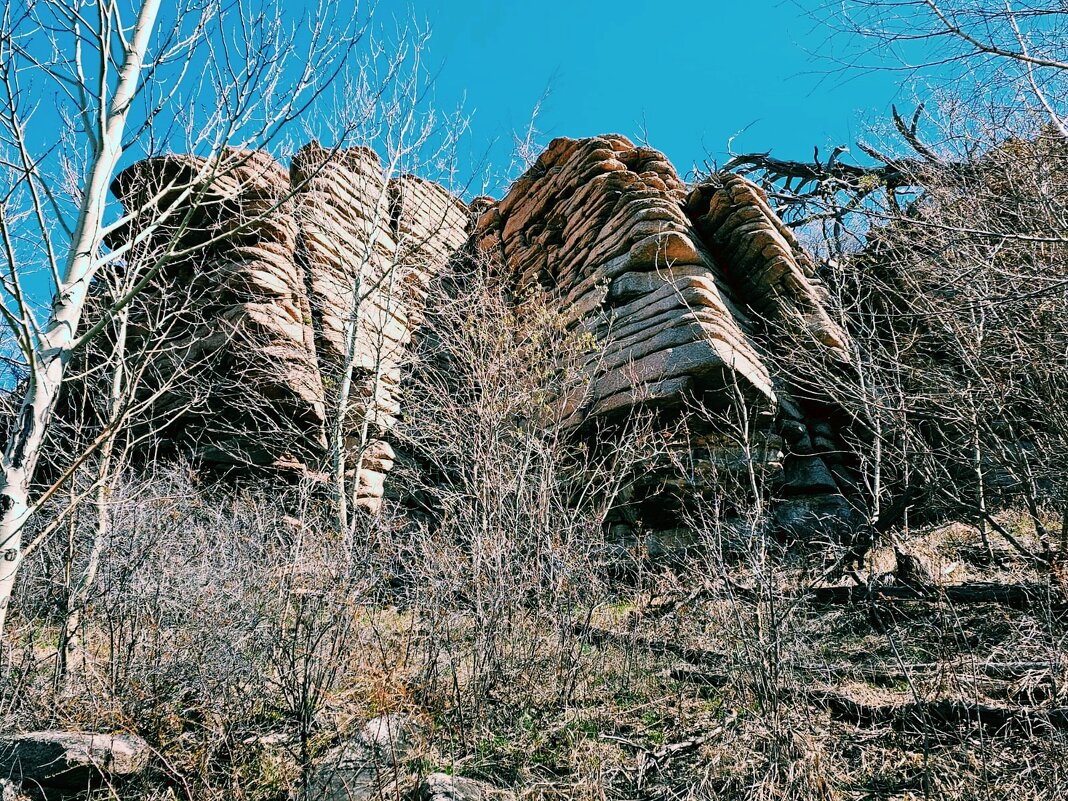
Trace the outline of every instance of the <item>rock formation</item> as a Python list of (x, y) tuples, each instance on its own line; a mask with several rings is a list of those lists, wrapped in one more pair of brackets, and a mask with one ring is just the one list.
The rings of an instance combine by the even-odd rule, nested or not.
[(135, 735), (74, 732), (52, 730), (0, 736), (0, 778), (48, 800), (81, 797), (89, 790), (105, 783), (133, 777), (145, 771), (152, 757), (152, 750), (145, 741)]
[[(299, 228), (298, 257), (304, 266), (315, 328), (315, 347), (326, 388), (327, 409), (343, 410), (349, 461), (358, 465), (361, 503), (371, 510), (379, 505), (394, 454), (387, 437), (401, 411), (397, 391), (406, 350), (417, 322), (427, 280), (466, 239), (467, 208), (440, 186), (408, 175), (386, 182), (378, 155), (364, 147), (335, 154), (314, 143), (299, 150), (290, 168)], [(352, 367), (351, 388), (345, 388), (346, 365)]]
[[(806, 496), (805, 507), (812, 510), (830, 496), (840, 501), (836, 480), (813, 447), (813, 437), (827, 433), (825, 421), (810, 418), (766, 353), (768, 341), (783, 335), (838, 362), (846, 362), (845, 333), (828, 316), (823, 289), (816, 280), (810, 260), (771, 209), (759, 188), (736, 175), (719, 175), (689, 191), (663, 154), (614, 135), (581, 140), (556, 139), (501, 201), (483, 213), (474, 233), (478, 249), (519, 288), (535, 283), (558, 296), (573, 325), (594, 335), (601, 347), (588, 364), (593, 380), (589, 391), (569, 409), (569, 425), (581, 431), (643, 409), (665, 410), (687, 417), (687, 435), (670, 446), (684, 452), (685, 470), (676, 458), (638, 483), (621, 527), (670, 528), (679, 524), (689, 499), (702, 493), (702, 481), (714, 484), (738, 473), (753, 455), (766, 469), (781, 470), (784, 496)], [(755, 442), (743, 443), (725, 433), (727, 418), (741, 404), (766, 423), (752, 431)]]
[[(148, 287), (148, 300), (140, 304), (144, 339), (159, 349), (157, 359), (167, 362), (158, 383), (166, 388), (157, 415), (172, 413), (178, 416), (166, 433), (193, 441), (198, 457), (209, 463), (300, 468), (321, 445), (324, 417), (323, 386), (314, 350), (305, 280), (294, 259), (297, 232), (286, 172), (264, 153), (230, 151), (214, 163), (191, 157), (167, 157), (142, 161), (119, 175), (112, 188), (128, 208), (141, 208), (147, 199), (163, 192), (156, 207), (143, 216), (156, 222), (161, 207), (169, 212), (158, 232), (131, 253), (132, 262), (156, 263), (171, 242), (179, 252), (163, 268), (161, 276)], [(134, 237), (142, 227), (136, 218), (124, 235)], [(168, 309), (169, 317), (153, 316), (161, 308)]]
[[(378, 508), (393, 455), (387, 436), (400, 411), (397, 392), (400, 370), (429, 278), (466, 238), (467, 207), (439, 185), (407, 175), (387, 179), (376, 153), (363, 147), (333, 152), (312, 142), (295, 155), (288, 175), (270, 156), (259, 152), (229, 151), (213, 162), (183, 155), (142, 161), (119, 175), (112, 189), (130, 210), (153, 198), (149, 219), (168, 209), (166, 224), (132, 251), (131, 259), (154, 263), (179, 226), (178, 249), (189, 254), (171, 259), (149, 290), (147, 307), (180, 309), (163, 357), (169, 362), (160, 406), (175, 413), (164, 436), (192, 443), (197, 457), (210, 464), (265, 467), (314, 474), (326, 468), (329, 421), (339, 418), (351, 470), (359, 475), (358, 503), (371, 511)], [(143, 233), (136, 218), (112, 242), (122, 243)], [(159, 336), (159, 326), (145, 323), (146, 335)]]
[(418, 722), (406, 715), (392, 714), (374, 718), (363, 726), (355, 737), (344, 742), (322, 755), (307, 775), (306, 797), (326, 801), (368, 801), (389, 796), (403, 770), (402, 765), (413, 749), (417, 740), (425, 734)]
[[(187, 156), (144, 161), (119, 176), (115, 191), (131, 209), (162, 186), (193, 187), (193, 192), (164, 191), (156, 204), (184, 221), (179, 241), (192, 255), (173, 259), (156, 286), (185, 288), (189, 320), (170, 355), (173, 367), (208, 377), (207, 402), (196, 407), (177, 384), (168, 404), (184, 411), (176, 428), (206, 462), (265, 466), (315, 473), (327, 464), (326, 446), (334, 420), (344, 434), (349, 464), (359, 475), (358, 504), (377, 510), (394, 457), (390, 436), (403, 407), (399, 384), (410, 341), (420, 322), (428, 281), (464, 243), (518, 291), (536, 284), (557, 298), (570, 327), (600, 344), (587, 363), (591, 383), (581, 397), (560, 398), (568, 429), (577, 437), (607, 429), (639, 410), (655, 412), (670, 444), (664, 464), (635, 483), (631, 498), (617, 511), (621, 530), (677, 528), (692, 498), (740, 473), (754, 458), (787, 500), (801, 498), (801, 512), (842, 506), (833, 469), (834, 431), (818, 398), (800, 395), (773, 358), (775, 348), (801, 348), (841, 365), (848, 361), (845, 334), (833, 321), (811, 261), (756, 186), (736, 175), (721, 174), (688, 188), (662, 153), (613, 135), (579, 140), (557, 138), (499, 202), (480, 201), (480, 217), (469, 233), (469, 209), (439, 185), (411, 176), (387, 179), (377, 155), (366, 147), (334, 152), (313, 142), (298, 151), (287, 173), (265, 153), (228, 152), (228, 167)], [(742, 408), (757, 421), (745, 443), (730, 433)], [(125, 237), (139, 230), (135, 219)]]

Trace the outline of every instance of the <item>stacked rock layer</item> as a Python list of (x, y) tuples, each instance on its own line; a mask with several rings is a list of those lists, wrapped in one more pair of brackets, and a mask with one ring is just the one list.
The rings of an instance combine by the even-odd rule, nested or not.
[[(770, 208), (760, 188), (735, 175), (719, 175), (689, 191), (662, 153), (635, 145), (622, 136), (608, 135), (584, 140), (556, 139), (502, 200), (483, 213), (474, 232), (477, 248), (521, 290), (535, 283), (559, 298), (572, 326), (592, 334), (601, 345), (588, 363), (592, 385), (580, 399), (568, 399), (566, 425), (578, 431), (601, 428), (640, 409), (657, 409), (660, 421), (685, 421), (684, 436), (670, 443), (664, 464), (635, 483), (629, 507), (620, 509), (621, 527), (667, 529), (677, 526), (701, 490), (744, 472), (754, 459), (777, 476), (786, 495), (807, 497), (806, 508), (819, 506), (814, 497), (839, 494), (830, 470), (813, 444), (812, 425), (825, 429), (823, 420), (811, 420), (767, 355), (768, 332), (776, 331), (839, 362), (846, 359), (845, 333), (828, 317), (825, 295), (803, 250)], [(739, 425), (742, 406), (748, 416), (761, 420), (744, 443), (728, 432)]]
[(302, 273), (293, 259), (297, 234), (287, 173), (264, 153), (229, 150), (213, 161), (184, 156), (153, 159), (138, 163), (120, 175), (112, 188), (128, 208), (143, 210), (119, 236), (139, 243), (130, 252), (130, 261), (164, 265), (159, 279), (150, 284), (137, 305), (139, 334), (131, 344), (152, 349), (158, 374), (153, 391), (163, 391), (156, 404), (156, 419), (169, 419), (165, 435), (192, 439), (201, 458), (209, 462), (300, 467), (313, 451), (322, 448), (323, 386), (308, 327), (310, 311)]
[[(155, 285), (160, 307), (181, 287), (185, 322), (166, 351), (170, 372), (204, 376), (207, 384), (176, 381), (160, 402), (175, 411), (175, 434), (193, 442), (205, 461), (295, 469), (309, 473), (328, 469), (327, 441), (343, 439), (359, 506), (378, 509), (394, 459), (389, 435), (402, 411), (399, 383), (411, 339), (420, 324), (429, 281), (460, 248), (479, 254), (522, 295), (534, 285), (553, 295), (572, 330), (599, 343), (588, 360), (589, 385), (578, 395), (558, 399), (564, 425), (576, 437), (608, 430), (637, 411), (653, 413), (668, 445), (663, 462), (632, 483), (631, 496), (616, 514), (621, 527), (669, 530), (680, 522), (693, 498), (755, 465), (806, 510), (841, 495), (835, 475), (833, 429), (819, 400), (799, 394), (774, 357), (774, 348), (806, 349), (831, 362), (847, 362), (847, 337), (829, 315), (827, 299), (808, 256), (774, 213), (758, 186), (727, 173), (688, 188), (662, 153), (613, 134), (590, 139), (556, 139), (499, 202), (481, 201), (473, 232), (468, 208), (439, 185), (411, 176), (388, 179), (377, 156), (370, 149), (329, 150), (313, 142), (296, 153), (288, 172), (263, 152), (229, 151), (214, 163), (186, 156), (144, 161), (119, 176), (114, 189), (127, 206), (170, 210), (159, 236), (143, 236), (135, 218), (122, 235), (141, 243), (130, 252), (133, 260), (178, 236), (179, 250)], [(198, 407), (187, 385), (209, 398)]]
[[(166, 434), (194, 444), (198, 457), (209, 463), (277, 468), (313, 474), (328, 468), (327, 444), (334, 420), (344, 441), (351, 479), (357, 479), (356, 503), (372, 511), (378, 509), (394, 454), (387, 438), (399, 415), (398, 382), (407, 347), (419, 319), (428, 280), (466, 238), (467, 207), (439, 185), (404, 175), (388, 180), (377, 156), (370, 149), (328, 150), (313, 142), (296, 153), (288, 173), (264, 152), (230, 151), (214, 162), (192, 157), (168, 157), (141, 162), (120, 175), (112, 188), (129, 209), (150, 208), (143, 218), (158, 223), (160, 209), (166, 209), (165, 224), (154, 237), (134, 219), (116, 240), (145, 240), (131, 251), (131, 258), (157, 261), (166, 242), (190, 254), (171, 259), (149, 293), (183, 319), (164, 349), (170, 377), (158, 403), (175, 412)], [(146, 335), (160, 339), (159, 321), (145, 322)]]

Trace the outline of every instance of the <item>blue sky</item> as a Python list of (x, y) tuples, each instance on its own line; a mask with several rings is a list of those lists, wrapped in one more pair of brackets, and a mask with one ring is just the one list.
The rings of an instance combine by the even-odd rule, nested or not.
[(472, 165), (487, 151), (499, 181), (507, 172), (513, 132), (525, 132), (537, 101), (548, 91), (536, 123), (540, 139), (619, 132), (664, 151), (683, 174), (709, 157), (724, 161), (731, 137), (735, 151), (771, 150), (783, 158), (810, 158), (814, 144), (825, 152), (837, 144), (851, 144), (871, 123), (888, 117), (892, 101), (911, 109), (911, 94), (898, 88), (902, 74), (842, 72), (830, 56), (829, 31), (813, 17), (827, 0), (754, 0), (739, 2), (685, 0), (589, 2), (578, 0), (537, 0), (533, 2), (502, 2), (498, 0), (379, 0), (377, 22), (415, 17), (431, 27), (430, 62), (439, 69), (435, 84), (436, 106), (449, 108), (462, 100), (473, 119), (465, 155)]

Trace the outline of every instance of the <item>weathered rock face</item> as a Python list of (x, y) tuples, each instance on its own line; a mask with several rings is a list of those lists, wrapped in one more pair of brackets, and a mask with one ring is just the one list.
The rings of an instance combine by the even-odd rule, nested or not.
[[(113, 190), (130, 209), (160, 194), (154, 208), (171, 209), (167, 225), (131, 253), (131, 259), (156, 259), (179, 225), (184, 229), (176, 241), (191, 254), (172, 259), (149, 291), (147, 307), (175, 309), (162, 357), (165, 376), (181, 375), (156, 404), (174, 413), (166, 435), (193, 443), (197, 456), (208, 463), (267, 467), (315, 474), (326, 466), (327, 426), (339, 419), (351, 471), (360, 477), (356, 503), (372, 511), (378, 509), (394, 454), (387, 438), (400, 412), (397, 388), (406, 350), (418, 321), (428, 279), (466, 238), (467, 207), (439, 185), (406, 175), (387, 180), (377, 155), (364, 147), (332, 152), (312, 142), (295, 155), (289, 173), (264, 153), (229, 151), (216, 162), (181, 156), (143, 161), (120, 175)], [(145, 337), (161, 337), (158, 321), (144, 320)], [(135, 219), (123, 236), (136, 237), (139, 227)]]
[[(394, 456), (388, 437), (401, 411), (398, 392), (402, 366), (413, 331), (417, 327), (428, 281), (466, 238), (467, 208), (439, 185), (406, 175), (386, 182), (378, 156), (366, 147), (334, 154), (314, 143), (303, 148), (292, 161), (291, 174), (298, 224), (298, 258), (305, 268), (315, 329), (315, 347), (325, 386), (325, 403), (331, 415), (343, 408), (349, 462), (357, 466), (360, 483), (358, 502), (371, 511), (378, 507)], [(344, 366), (352, 366), (351, 385)]]
[[(627, 521), (667, 530), (677, 525), (688, 496), (699, 495), (703, 485), (743, 471), (753, 457), (765, 468), (786, 471), (780, 480), (786, 495), (838, 494), (835, 479), (811, 447), (792, 452), (782, 434), (796, 442), (811, 441), (806, 411), (790, 393), (787, 377), (777, 375), (759, 334), (786, 330), (807, 347), (825, 350), (829, 359), (846, 360), (845, 335), (827, 314), (825, 294), (815, 279), (811, 262), (754, 185), (735, 175), (718, 176), (689, 192), (663, 154), (614, 135), (582, 140), (556, 139), (501, 201), (484, 212), (474, 233), (479, 250), (520, 289), (535, 283), (558, 296), (574, 326), (595, 336), (601, 347), (588, 364), (593, 384), (582, 398), (569, 400), (567, 425), (581, 431), (642, 409), (668, 410), (688, 417), (687, 436), (669, 446), (677, 455), (637, 483)], [(743, 404), (764, 423), (752, 429), (748, 444), (723, 434), (725, 429), (742, 421), (727, 418)]]
[(484, 215), (478, 227), (479, 247), (499, 258), (520, 287), (535, 281), (557, 292), (577, 323), (596, 335), (605, 347), (595, 366), (597, 373), (587, 404), (574, 410), (574, 421), (629, 410), (638, 404), (679, 399), (685, 394), (705, 390), (718, 399), (737, 375), (747, 392), (774, 401), (771, 380), (745, 328), (745, 320), (683, 208), (686, 188), (662, 154), (614, 136), (578, 141), (558, 138), (497, 206)]
[(816, 279), (814, 265), (791, 232), (774, 213), (761, 189), (738, 175), (723, 173), (697, 186), (686, 198), (685, 208), (726, 279), (744, 300), (747, 311), (759, 322), (782, 330), (794, 329), (792, 340), (826, 348), (844, 362), (847, 358), (845, 332), (828, 316), (826, 291)]
[[(662, 463), (637, 480), (618, 513), (620, 530), (677, 531), (690, 500), (755, 463), (792, 505), (783, 518), (803, 525), (806, 509), (829, 509), (841, 500), (828, 455), (834, 448), (834, 432), (817, 397), (799, 394), (772, 357), (775, 347), (802, 348), (834, 363), (847, 361), (846, 336), (829, 316), (827, 300), (809, 258), (755, 185), (736, 175), (718, 175), (690, 189), (662, 154), (614, 135), (578, 140), (557, 138), (500, 202), (480, 201), (473, 231), (468, 208), (439, 185), (409, 176), (387, 180), (376, 153), (364, 147), (334, 152), (312, 142), (295, 155), (288, 174), (265, 153), (227, 153), (239, 165), (218, 178), (211, 163), (186, 156), (145, 161), (120, 176), (115, 191), (130, 207), (170, 181), (197, 188), (191, 196), (164, 193), (157, 204), (185, 216), (180, 243), (199, 246), (192, 255), (175, 259), (156, 288), (187, 287), (187, 323), (168, 355), (174, 367), (208, 377), (202, 411), (179, 414), (181, 432), (207, 461), (318, 471), (326, 464), (325, 444), (333, 424), (344, 433), (350, 468), (359, 474), (358, 504), (377, 510), (394, 458), (390, 435), (404, 406), (399, 387), (409, 345), (421, 321), (428, 281), (460, 247), (482, 255), (488, 268), (520, 290), (536, 285), (555, 295), (572, 330), (599, 343), (587, 365), (591, 383), (581, 397), (560, 398), (566, 426), (576, 437), (607, 430), (636, 411), (654, 411), (669, 443)], [(195, 405), (177, 388), (164, 397), (174, 409)], [(740, 426), (750, 433), (744, 443), (730, 432)]]
[(323, 387), (313, 344), (310, 311), (302, 273), (295, 262), (296, 230), (287, 174), (265, 153), (230, 151), (215, 163), (191, 157), (168, 157), (140, 162), (118, 176), (113, 189), (128, 208), (136, 208), (166, 187), (188, 187), (185, 197), (170, 189), (157, 204), (171, 211), (165, 226), (130, 256), (154, 264), (179, 225), (185, 230), (176, 239), (178, 254), (164, 268), (161, 278), (150, 285), (139, 323), (145, 330), (141, 339), (160, 349), (156, 359), (162, 363), (160, 384), (166, 387), (158, 413), (178, 416), (167, 433), (193, 441), (198, 456), (210, 463), (300, 468), (323, 446), (321, 429), (324, 419)]
[(143, 772), (149, 764), (152, 752), (147, 743), (135, 736), (56, 731), (41, 731), (0, 738), (0, 774), (6, 779), (22, 783), (27, 790), (32, 790), (49, 799), (73, 797), (101, 784), (104, 780), (128, 778)]

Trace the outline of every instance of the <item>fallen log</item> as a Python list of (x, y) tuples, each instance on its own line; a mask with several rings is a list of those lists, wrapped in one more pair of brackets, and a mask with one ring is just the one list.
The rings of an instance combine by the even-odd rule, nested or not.
[[(1006, 706), (955, 699), (944, 699), (880, 705), (866, 704), (836, 692), (825, 690), (808, 690), (796, 687), (783, 687), (781, 698), (805, 701), (828, 711), (833, 719), (863, 728), (887, 727), (903, 732), (932, 730), (946, 732), (960, 728), (981, 728), (991, 733), (1012, 732), (1029, 736), (1054, 730), (1068, 730), (1068, 707), (1041, 708), (1020, 706)], [(669, 674), (674, 680), (719, 688), (727, 684), (729, 677), (722, 673), (696, 670), (689, 668), (673, 668)]]
[(939, 730), (960, 727), (981, 727), (995, 733), (1009, 731), (1028, 735), (1053, 730), (1068, 730), (1068, 708), (1061, 707), (1047, 709), (999, 706), (954, 699), (881, 705), (869, 705), (835, 693), (820, 692), (807, 694), (811, 701), (827, 710), (833, 719), (866, 728), (885, 726), (904, 731), (921, 730), (932, 726)]
[(1061, 596), (1044, 583), (1017, 584), (983, 583), (976, 582), (925, 589), (903, 586), (838, 586), (812, 588), (805, 596), (810, 602), (818, 606), (847, 605), (878, 601), (884, 602), (903, 601), (944, 601), (959, 604), (994, 603), (1017, 609), (1028, 609), (1047, 604), (1053, 609), (1062, 610), (1068, 609), (1068, 605)]
[[(855, 680), (878, 684), (889, 684), (941, 675), (963, 678), (978, 676), (997, 681), (1009, 682), (1028, 677), (1049, 678), (1054, 670), (1049, 662), (1031, 662), (960, 665), (932, 663), (908, 664), (901, 668), (855, 665), (802, 665), (792, 666), (784, 673), (794, 673), (799, 680)], [(730, 674), (724, 671), (693, 667), (694, 661), (685, 666), (678, 666), (671, 669), (668, 674), (674, 680), (705, 686), (724, 687), (731, 680)], [(706, 665), (713, 660), (707, 659), (702, 660)]]

